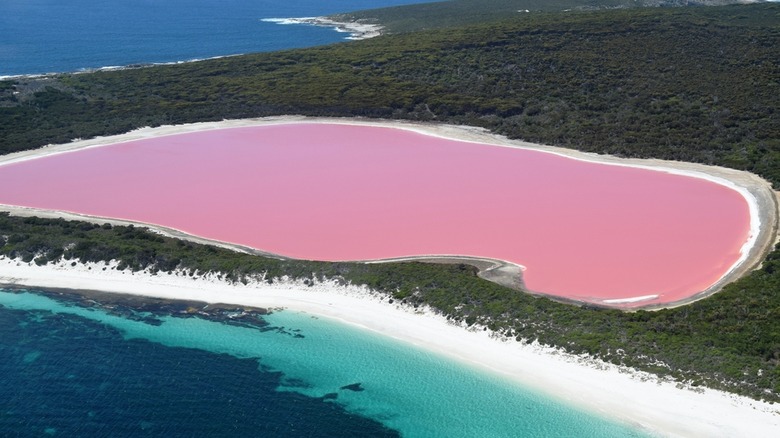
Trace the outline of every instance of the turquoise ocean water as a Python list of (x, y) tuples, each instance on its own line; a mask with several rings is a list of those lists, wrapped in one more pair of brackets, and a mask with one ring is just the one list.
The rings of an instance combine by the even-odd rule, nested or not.
[(448, 437), (639, 437), (645, 433), (573, 408), (495, 376), (395, 340), (333, 321), (294, 311), (277, 312), (265, 317), (267, 328), (240, 327), (196, 318), (161, 316), (152, 323), (109, 314), (102, 310), (77, 306), (36, 294), (0, 292), (0, 436), (95, 436), (188, 436), (210, 434), (241, 436), (375, 436)]

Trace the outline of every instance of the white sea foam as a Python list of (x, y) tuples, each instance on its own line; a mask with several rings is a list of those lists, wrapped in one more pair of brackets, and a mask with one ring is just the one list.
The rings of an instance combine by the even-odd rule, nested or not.
[(380, 35), (383, 28), (381, 25), (356, 22), (346, 22), (338, 21), (325, 17), (299, 17), (295, 18), (263, 18), (261, 21), (274, 23), (284, 25), (299, 24), (331, 28), (337, 32), (351, 34), (345, 39), (352, 40), (360, 40), (375, 37)]

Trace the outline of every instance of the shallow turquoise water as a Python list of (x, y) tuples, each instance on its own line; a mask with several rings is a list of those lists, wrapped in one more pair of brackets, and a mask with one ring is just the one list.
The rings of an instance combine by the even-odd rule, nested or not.
[[(215, 378), (213, 383), (222, 388), (229, 384), (248, 391), (239, 391), (242, 405), (283, 404), (291, 397), (299, 397), (285, 411), (288, 416), (298, 403), (319, 425), (316, 430), (321, 436), (376, 435), (365, 427), (386, 427), (409, 437), (540, 436), (612, 437), (645, 436), (644, 432), (578, 410), (504, 380), (410, 345), (335, 321), (293, 311), (277, 312), (265, 318), (274, 329), (264, 330), (234, 326), (193, 318), (162, 317), (159, 326), (108, 315), (103, 311), (70, 306), (39, 295), (0, 292), (0, 321), (12, 314), (24, 321), (0, 327), (3, 332), (0, 351), (14, 350), (16, 359), (7, 361), (14, 368), (3, 372), (7, 379), (13, 378), (13, 370), (24, 370), (29, 380), (30, 371), (46, 360), (60, 366), (76, 357), (66, 349), (60, 353), (34, 348), (38, 338), (30, 334), (14, 342), (10, 332), (33, 326), (46, 330), (47, 320), (54, 324), (50, 330), (61, 334), (63, 321), (90, 321), (83, 324), (70, 323), (70, 331), (58, 341), (79, 343), (80, 333), (104, 329), (117, 334), (112, 342), (103, 346), (94, 340), (79, 347), (78, 357), (117, 355), (122, 364), (132, 364), (133, 373), (155, 372), (147, 384), (156, 385), (174, 375), (208, 372), (230, 379), (227, 383)], [(52, 394), (44, 403), (59, 408), (66, 419), (74, 404), (71, 395)], [(208, 398), (194, 401), (209, 407), (203, 410), (223, 417), (235, 407), (220, 407)], [(166, 366), (144, 365), (144, 348), (151, 348), (165, 359)], [(285, 423), (278, 413), (253, 413), (250, 418), (263, 424)], [(13, 409), (0, 403), (0, 432), (9, 432), (17, 423), (3, 421), (2, 409)], [(208, 364), (206, 371), (179, 369), (183, 362)], [(266, 374), (276, 379), (262, 391), (254, 380)], [(119, 385), (103, 374), (100, 379), (100, 390)], [(164, 405), (173, 412), (183, 411), (175, 397)], [(138, 356), (122, 356), (128, 344), (140, 349)], [(82, 382), (81, 398), (97, 390)], [(233, 371), (249, 362), (251, 371), (237, 374)], [(313, 432), (300, 430), (288, 436), (311, 436)], [(156, 420), (145, 422), (171, 432)], [(144, 391), (139, 391), (137, 404), (142, 404)], [(196, 353), (202, 356), (196, 361), (187, 357)], [(368, 426), (350, 415), (369, 420)]]

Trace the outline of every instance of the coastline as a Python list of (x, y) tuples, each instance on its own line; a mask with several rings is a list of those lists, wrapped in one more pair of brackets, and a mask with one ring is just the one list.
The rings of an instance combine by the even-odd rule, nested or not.
[(72, 71), (20, 74), (4, 75), (0, 75), (0, 81), (13, 80), (47, 79), (63, 75), (76, 75), (100, 72), (118, 71), (162, 66), (183, 64), (197, 62), (220, 59), (246, 55), (243, 53), (234, 53), (236, 54), (221, 55), (199, 58), (193, 58), (184, 60), (161, 62), (135, 63), (124, 65), (117, 65), (97, 67), (86, 67)]
[[(98, 72), (117, 71), (198, 62), (246, 55), (254, 52), (231, 53), (219, 55), (182, 59), (170, 61), (150, 62), (135, 62), (123, 65), (109, 65), (93, 67), (84, 67), (74, 70), (41, 72), (37, 73), (24, 73), (0, 74), (0, 81), (44, 79), (65, 75), (75, 75)], [(318, 17), (278, 18), (264, 18), (259, 21), (283, 25), (298, 24), (330, 28), (339, 33), (349, 33), (345, 40), (361, 40), (381, 36), (385, 27), (377, 24), (363, 23), (355, 21), (344, 21), (334, 20), (325, 16)]]
[[(437, 137), (496, 146), (528, 149), (550, 153), (578, 160), (608, 165), (635, 167), (704, 179), (722, 185), (738, 192), (747, 201), (750, 212), (750, 236), (742, 247), (740, 259), (717, 281), (706, 289), (681, 301), (643, 306), (640, 297), (630, 300), (607, 300), (597, 305), (627, 310), (645, 309), (650, 310), (680, 306), (709, 296), (759, 266), (776, 241), (779, 218), (777, 196), (768, 182), (753, 174), (720, 167), (652, 159), (625, 159), (512, 140), (491, 133), (480, 128), (427, 123), (347, 118), (312, 118), (300, 116), (280, 116), (257, 119), (228, 120), (151, 128), (143, 128), (120, 135), (83, 140), (0, 156), (0, 165), (8, 164), (60, 153), (153, 137), (161, 137), (185, 133), (230, 128), (279, 124), (312, 123), (347, 124), (401, 129)], [(428, 254), (402, 258), (411, 261), (430, 261), (468, 263), (480, 269), (480, 276), (513, 289), (569, 303), (580, 302), (526, 290), (522, 285), (522, 266), (502, 261), (453, 255)], [(178, 230), (151, 224), (89, 216), (68, 212), (51, 211), (4, 205), (0, 205), (0, 211), (7, 211), (14, 215), (54, 217), (83, 220), (97, 223), (132, 224), (147, 227), (161, 234), (230, 248), (239, 251), (280, 258), (285, 258), (259, 249), (205, 239), (189, 235)], [(398, 260), (399, 259), (362, 261), (369, 263)]]
[(428, 309), (417, 309), (389, 303), (386, 297), (365, 287), (343, 286), (327, 281), (311, 285), (283, 279), (270, 284), (255, 280), (245, 284), (232, 284), (210, 275), (194, 278), (180, 274), (116, 271), (116, 264), (79, 264), (75, 266), (65, 262), (41, 266), (0, 257), (0, 286), (87, 290), (169, 299), (240, 305), (261, 308), (299, 311), (336, 320), (406, 342), (540, 391), (569, 404), (577, 406), (593, 413), (666, 436), (768, 436), (780, 427), (780, 408), (744, 397), (708, 389), (694, 389), (644, 373), (546, 347), (504, 340), (481, 328), (471, 329), (455, 325)]
[(307, 25), (331, 28), (338, 32), (351, 34), (344, 39), (350, 40), (362, 40), (376, 37), (381, 35), (383, 30), (383, 26), (377, 24), (363, 23), (356, 21), (338, 21), (325, 16), (320, 17), (277, 18), (267, 18), (261, 19), (261, 21), (283, 25)]

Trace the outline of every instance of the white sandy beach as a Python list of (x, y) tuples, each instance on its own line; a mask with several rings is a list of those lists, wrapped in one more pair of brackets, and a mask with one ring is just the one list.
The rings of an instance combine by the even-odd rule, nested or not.
[(0, 257), (0, 284), (35, 287), (91, 290), (174, 299), (181, 299), (269, 308), (286, 308), (335, 319), (408, 342), (540, 390), (562, 400), (666, 436), (745, 437), (773, 436), (780, 428), (780, 407), (717, 391), (682, 389), (675, 383), (660, 380), (648, 374), (614, 366), (585, 357), (569, 355), (553, 349), (497, 339), (483, 330), (471, 331), (451, 324), (429, 311), (421, 311), (390, 304), (366, 288), (323, 283), (310, 287), (294, 282), (231, 284), (211, 277), (197, 278), (182, 275), (116, 271), (112, 265), (97, 264), (72, 266), (63, 262), (42, 267)]

